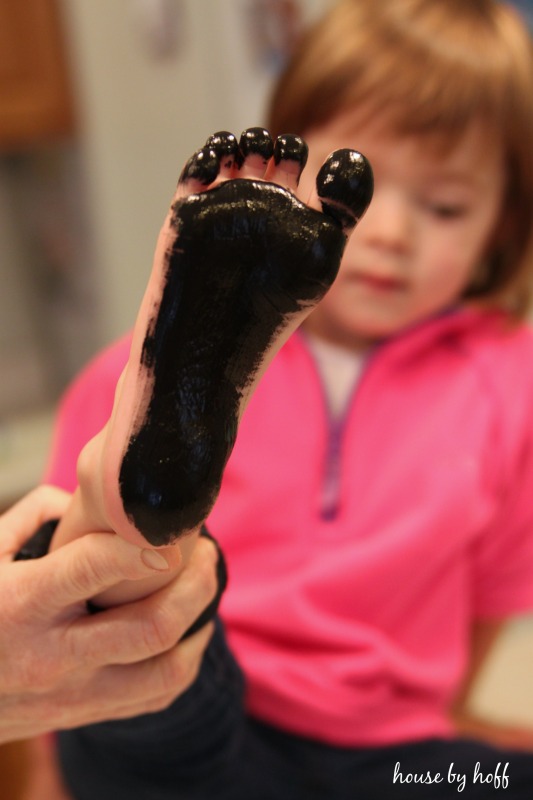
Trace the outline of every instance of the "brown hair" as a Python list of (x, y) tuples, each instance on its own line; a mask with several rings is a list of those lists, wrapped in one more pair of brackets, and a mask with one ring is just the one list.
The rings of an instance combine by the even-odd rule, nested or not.
[(474, 119), (482, 119), (488, 130), (497, 132), (502, 139), (508, 163), (507, 193), (502, 227), (484, 272), (467, 290), (464, 296), (507, 309), (517, 317), (523, 317), (529, 306), (533, 277), (533, 56), (530, 36), (514, 10), (496, 0), (342, 0), (304, 35), (272, 95), (268, 126), (274, 135), (288, 131), (302, 135), (344, 111), (359, 106), (382, 113), (398, 134), (430, 134), (442, 144), (454, 144)]

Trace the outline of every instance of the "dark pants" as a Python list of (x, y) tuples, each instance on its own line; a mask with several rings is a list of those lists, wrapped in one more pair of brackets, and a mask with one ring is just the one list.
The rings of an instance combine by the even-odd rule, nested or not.
[(533, 755), (500, 751), (469, 740), (432, 740), (388, 747), (351, 749), (333, 747), (282, 732), (248, 718), (243, 711), (243, 683), (241, 673), (226, 645), (222, 628), (219, 623), (196, 683), (166, 711), (129, 720), (94, 725), (59, 734), (59, 753), (65, 780), (76, 800), (375, 800), (431, 800), (435, 798), (501, 798), (530, 800), (533, 796)]

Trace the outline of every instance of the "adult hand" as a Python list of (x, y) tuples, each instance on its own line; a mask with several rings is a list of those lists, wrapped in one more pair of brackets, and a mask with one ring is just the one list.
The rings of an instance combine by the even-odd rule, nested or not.
[(53, 487), (40, 487), (26, 497), (0, 518), (0, 742), (26, 738), (54, 729), (65, 729), (108, 719), (126, 718), (165, 708), (194, 681), (213, 629), (211, 623), (178, 645), (179, 639), (216, 595), (216, 548), (208, 539), (200, 538), (188, 563), (172, 583), (144, 599), (89, 615), (85, 601), (123, 580), (138, 580), (154, 574), (145, 552), (112, 534), (91, 533), (37, 560), (12, 562), (13, 555), (45, 520), (63, 515), (71, 496)]

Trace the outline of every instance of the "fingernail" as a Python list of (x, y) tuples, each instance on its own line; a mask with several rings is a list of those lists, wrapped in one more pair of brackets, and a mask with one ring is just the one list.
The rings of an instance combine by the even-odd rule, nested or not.
[(164, 571), (169, 569), (169, 565), (164, 556), (155, 550), (147, 549), (141, 550), (141, 559), (146, 566), (153, 570)]

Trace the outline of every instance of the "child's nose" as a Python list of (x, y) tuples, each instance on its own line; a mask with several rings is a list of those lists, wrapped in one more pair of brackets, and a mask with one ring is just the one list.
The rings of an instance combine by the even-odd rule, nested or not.
[(369, 208), (359, 224), (356, 235), (359, 242), (363, 242), (368, 246), (384, 251), (401, 254), (407, 252), (411, 244), (413, 229), (407, 201), (394, 189), (376, 187)]

